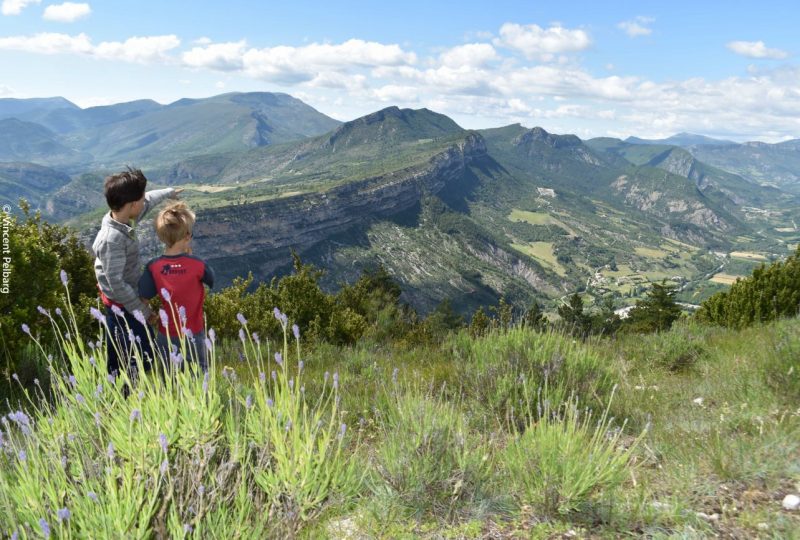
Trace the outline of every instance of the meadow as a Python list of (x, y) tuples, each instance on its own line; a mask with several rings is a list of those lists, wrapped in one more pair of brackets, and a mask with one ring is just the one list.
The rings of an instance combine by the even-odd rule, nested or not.
[(519, 325), (472, 338), (465, 329), (448, 335), (439, 344), (413, 346), (364, 341), (349, 347), (304, 343), (302, 332), (277, 307), (273, 313), (284, 339), (270, 342), (250, 330), (246, 314), (238, 314), (239, 337), (209, 335), (211, 366), (206, 375), (186, 361), (189, 343), (148, 373), (140, 357), (136, 376), (108, 377), (104, 363), (103, 323), (97, 322), (95, 336), (80, 335), (70, 304), (41, 308), (59, 335), (55, 351), (31, 343), (42, 372), (30, 389), (16, 382), (0, 424), (0, 534), (15, 538), (700, 538), (792, 538), (800, 528), (800, 513), (781, 509), (784, 496), (800, 491), (800, 322), (795, 317), (736, 331), (682, 321), (663, 333), (582, 340), (554, 331), (541, 332)]

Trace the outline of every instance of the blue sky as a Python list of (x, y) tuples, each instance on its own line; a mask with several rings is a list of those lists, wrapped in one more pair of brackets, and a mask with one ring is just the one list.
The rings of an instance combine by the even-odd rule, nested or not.
[(796, 28), (800, 9), (794, 1), (551, 2), (523, 1), (286, 2), (104, 1), (1, 0), (0, 31), (0, 97), (63, 96), (84, 107), (147, 98), (166, 104), (182, 97), (203, 97), (231, 91), (276, 91), (290, 93), (329, 115), (344, 121), (390, 105), (415, 108), (426, 107), (447, 114), (469, 129), (518, 123), (586, 137), (602, 135), (660, 137), (686, 131), (739, 140), (775, 141), (800, 137), (800, 42)]

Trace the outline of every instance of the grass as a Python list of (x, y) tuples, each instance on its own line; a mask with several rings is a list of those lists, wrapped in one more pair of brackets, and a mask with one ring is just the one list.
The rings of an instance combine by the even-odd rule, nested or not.
[(566, 271), (560, 263), (556, 259), (553, 249), (553, 242), (531, 242), (527, 244), (510, 244), (513, 248), (541, 262), (547, 267), (556, 273), (560, 276), (566, 276)]
[(747, 276), (736, 275), (732, 275), (724, 273), (718, 273), (710, 278), (710, 281), (727, 285), (731, 285), (735, 283), (737, 279), (741, 279)]
[(800, 515), (781, 510), (780, 501), (800, 483), (800, 318), (737, 331), (680, 323), (666, 333), (578, 341), (563, 335), (516, 328), (474, 339), (460, 332), (437, 346), (411, 348), (364, 342), (355, 347), (303, 346), (292, 338), (276, 343), (222, 338), (214, 345), (212, 367), (207, 377), (188, 369), (171, 374), (141, 374), (135, 382), (122, 376), (109, 383), (102, 365), (103, 345), (91, 349), (74, 335), (60, 344), (67, 363), (52, 362), (50, 380), (19, 389), (9, 404), (12, 413), (0, 421), (0, 532), (31, 538), (44, 536), (42, 521), (56, 537), (99, 537), (118, 530), (130, 537), (334, 538), (351, 537), (386, 538), (578, 537), (697, 537), (790, 538), (800, 526)]
[(730, 257), (752, 260), (766, 260), (767, 258), (762, 254), (758, 253), (738, 251), (730, 252)]
[(634, 248), (635, 253), (642, 256), (650, 258), (661, 259), (667, 256), (667, 252), (663, 250), (638, 246)]
[(547, 213), (526, 211), (517, 209), (513, 209), (507, 217), (508, 220), (513, 221), (519, 221), (526, 222), (533, 225), (555, 225), (565, 230), (571, 235), (575, 235), (574, 231), (560, 220)]

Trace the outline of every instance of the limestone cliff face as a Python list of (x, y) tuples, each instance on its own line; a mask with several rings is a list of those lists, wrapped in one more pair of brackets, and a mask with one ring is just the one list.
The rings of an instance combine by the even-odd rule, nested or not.
[(194, 230), (198, 256), (211, 260), (257, 254), (258, 268), (250, 268), (257, 275), (267, 275), (286, 262), (290, 248), (302, 252), (329, 237), (372, 219), (390, 216), (408, 209), (418, 202), (423, 193), (437, 194), (446, 184), (461, 180), (467, 164), (486, 153), (485, 143), (481, 135), (470, 133), (463, 139), (446, 150), (434, 156), (423, 166), (416, 166), (395, 171), (389, 174), (343, 185), (320, 194), (300, 195), (244, 205), (237, 205), (202, 211)]

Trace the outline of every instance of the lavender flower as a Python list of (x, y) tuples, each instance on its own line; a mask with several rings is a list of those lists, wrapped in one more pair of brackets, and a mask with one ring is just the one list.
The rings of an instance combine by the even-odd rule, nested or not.
[(295, 338), (295, 339), (299, 339), (300, 335), (300, 330), (298, 325), (297, 324), (293, 324), (292, 327), (292, 331)]
[(64, 337), (66, 341), (70, 341), (71, 339), (71, 334), (68, 332), (66, 332), (64, 336)]
[(298, 363), (298, 371), (301, 372), (304, 368), (304, 361), (300, 360)]
[(43, 517), (39, 521), (39, 525), (42, 531), (42, 533), (45, 539), (49, 539), (50, 537), (51, 531), (49, 526), (47, 522)]
[(273, 381), (276, 381), (277, 379), (277, 374), (275, 370), (272, 370), (271, 373), (271, 377)]
[(392, 380), (396, 385), (397, 381), (399, 372), (399, 368), (395, 367), (393, 370), (392, 375)]
[(183, 527), (184, 533), (188, 534), (193, 532), (193, 527), (189, 524), (184, 524)]
[(167, 289), (162, 287), (160, 290), (161, 295), (165, 302), (171, 302), (171, 296), (168, 290)]
[(209, 374), (207, 371), (204, 376), (202, 387), (203, 392), (206, 393), (208, 392)]
[(94, 416), (94, 420), (97, 427), (100, 427), (101, 423), (101, 416), (99, 412), (95, 412), (93, 416)]
[(73, 442), (75, 438), (75, 435), (71, 433), (69, 433), (67, 437), (67, 438), (69, 442)]
[(48, 317), (50, 316), (49, 312), (44, 308), (41, 306), (37, 306), (37, 311), (41, 314)]
[(264, 372), (260, 372), (259, 375), (259, 379), (261, 383), (265, 383), (266, 381), (266, 376)]
[(172, 363), (176, 368), (180, 367), (183, 361), (183, 359), (181, 353), (170, 353), (170, 358)]
[(326, 382), (327, 382), (330, 376), (330, 373), (327, 371), (326, 370), (323, 377), (325, 383)]
[(65, 521), (70, 519), (71, 515), (70, 511), (65, 507), (58, 510), (57, 513), (58, 519), (61, 521)]
[(216, 334), (214, 329), (212, 328), (208, 330), (208, 335), (212, 343), (215, 343), (216, 339)]
[(107, 379), (110, 384), (114, 385), (116, 377), (114, 373), (112, 373), (107, 375)]
[(292, 425), (292, 423), (291, 419), (287, 419), (286, 426), (285, 428), (287, 432), (291, 429)]
[(147, 321), (143, 314), (141, 310), (137, 309), (133, 311), (133, 315), (136, 320), (140, 323), (145, 326), (147, 326)]
[(69, 375), (68, 377), (68, 381), (72, 388), (76, 388), (77, 384), (77, 381), (74, 375)]
[(111, 309), (114, 315), (118, 317), (124, 317), (124, 313), (123, 310), (116, 305), (111, 305)]
[(96, 388), (95, 394), (98, 398), (103, 392), (103, 386), (102, 384), (98, 384)]
[(98, 502), (98, 497), (96, 493), (92, 491), (90, 491), (87, 493), (87, 497), (89, 497), (92, 501), (97, 502)]
[(193, 344), (194, 340), (194, 334), (192, 330), (186, 327), (183, 327), (182, 330), (183, 333)]
[(111, 441), (108, 445), (107, 450), (107, 455), (109, 459), (113, 460), (115, 457), (115, 453), (114, 446), (112, 442)]
[(91, 350), (95, 350), (95, 346), (94, 342), (90, 341), (89, 340), (88, 345)]
[(276, 352), (274, 356), (276, 363), (280, 366), (284, 365), (283, 364), (283, 361), (282, 356), (280, 352)]
[(204, 495), (205, 491), (205, 486), (201, 484), (198, 488), (197, 490), (199, 495), (202, 496)]
[(78, 404), (83, 405), (85, 404), (85, 398), (79, 393), (78, 392), (75, 396), (75, 398), (78, 403)]
[(345, 423), (342, 423), (340, 427), (339, 437), (340, 439), (344, 437), (346, 432), (347, 427)]
[(128, 339), (130, 343), (136, 342), (135, 341), (135, 337), (136, 337), (132, 330), (132, 329), (129, 328), (127, 331)]
[(96, 308), (95, 307), (91, 307), (90, 309), (90, 313), (92, 317), (102, 324), (103, 323), (105, 323), (105, 318), (101, 312)]
[(290, 378), (289, 382), (288, 380), (289, 389), (292, 390), (293, 390), (294, 386), (294, 379), (292, 378)]
[(244, 344), (246, 341), (246, 335), (244, 329), (240, 328), (239, 331), (239, 338)]
[(27, 459), (27, 455), (25, 451), (24, 450), (20, 450), (18, 454), (18, 457), (20, 461), (24, 463)]
[(10, 539), (13, 540), (18, 540), (19, 536), (19, 532), (15, 530), (11, 535)]
[(62, 314), (62, 313), (61, 309), (57, 307), (55, 310), (55, 312), (57, 316), (61, 316)]
[(266, 403), (269, 408), (272, 408), (274, 404), (273, 400), (271, 398), (267, 398)]
[(205, 338), (204, 341), (204, 343), (206, 350), (211, 350), (212, 348), (212, 342), (209, 338)]
[(256, 345), (260, 345), (260, 340), (259, 336), (256, 332), (252, 332), (252, 337)]
[(169, 320), (168, 315), (166, 311), (162, 309), (159, 309), (159, 315), (162, 326), (166, 328), (168, 326)]
[(169, 463), (168, 459), (164, 459), (161, 464), (159, 469), (161, 474), (164, 475), (167, 473), (169, 467)]
[(31, 335), (31, 332), (29, 327), (27, 324), (23, 323), (21, 326), (22, 331), (26, 334)]
[(333, 387), (334, 389), (338, 389), (339, 383), (339, 376), (338, 372), (334, 372), (333, 377)]
[(96, 361), (93, 356), (90, 356), (89, 359), (89, 363), (94, 367), (96, 367)]
[(138, 409), (133, 409), (130, 415), (130, 422), (133, 422), (137, 420), (141, 421), (141, 411)]
[(168, 452), (168, 443), (167, 438), (165, 434), (161, 433), (159, 436), (159, 442), (163, 452), (166, 453)]
[(237, 317), (238, 322), (243, 326), (246, 326), (248, 321), (247, 320), (243, 315), (242, 313), (237, 313), (236, 317)]
[(60, 277), (62, 284), (66, 287), (68, 283), (68, 276), (66, 272), (62, 269), (60, 271)]
[(253, 402), (252, 397), (251, 395), (247, 395), (245, 402), (245, 406), (248, 410), (249, 409), (253, 406)]
[(179, 306), (178, 309), (179, 320), (185, 325), (187, 320), (187, 314), (185, 306)]

